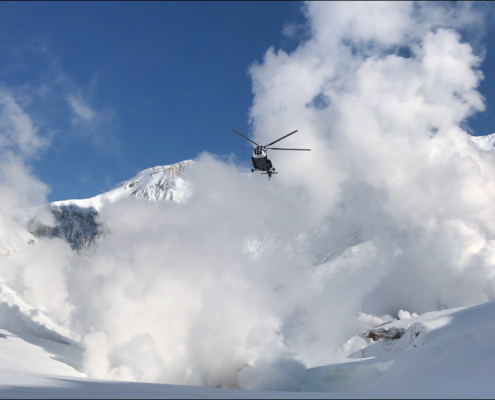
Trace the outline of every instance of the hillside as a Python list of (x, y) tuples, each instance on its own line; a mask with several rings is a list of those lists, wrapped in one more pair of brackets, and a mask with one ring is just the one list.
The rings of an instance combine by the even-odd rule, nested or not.
[(299, 383), (302, 392), (263, 392), (138, 383), (88, 380), (78, 370), (82, 356), (81, 350), (76, 346), (3, 329), (0, 333), (0, 398), (62, 398), (73, 397), (96, 398), (251, 398), (332, 398), (491, 398), (495, 390), (492, 372), (495, 367), (495, 347), (492, 336), (495, 329), (495, 302), (472, 307), (428, 313), (418, 317), (391, 322), (379, 328), (364, 332), (352, 339), (341, 347), (342, 359), (333, 364), (307, 370)]

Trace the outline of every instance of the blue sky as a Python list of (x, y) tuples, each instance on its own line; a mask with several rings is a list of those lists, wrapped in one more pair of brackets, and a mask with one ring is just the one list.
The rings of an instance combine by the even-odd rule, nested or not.
[[(248, 109), (252, 100), (248, 67), (256, 60), (260, 60), (269, 46), (291, 50), (298, 44), (281, 34), (285, 23), (302, 23), (301, 3), (285, 2), (209, 2), (187, 3), (183, 2), (21, 3), (0, 3), (0, 32), (3, 39), (0, 48), (0, 83), (10, 88), (29, 86), (32, 91), (45, 84), (51, 93), (31, 105), (30, 115), (38, 115), (37, 123), (53, 134), (51, 146), (34, 162), (35, 174), (52, 188), (49, 200), (89, 197), (98, 194), (143, 169), (196, 157), (201, 151), (220, 146), (240, 144), (230, 131), (231, 127), (248, 132)], [(104, 116), (90, 134), (83, 125), (75, 129), (70, 123), (69, 110), (62, 99), (67, 91), (80, 94), (88, 106)]]
[[(287, 24), (304, 24), (301, 2), (135, 2), (86, 2), (42, 3), (2, 2), (0, 6), (0, 85), (29, 95), (25, 106), (44, 134), (51, 136), (51, 145), (32, 162), (35, 174), (52, 188), (49, 200), (90, 197), (108, 189), (145, 168), (168, 164), (195, 157), (201, 152), (216, 147), (245, 145), (229, 131), (233, 128), (249, 133), (248, 111), (252, 101), (251, 84), (247, 69), (253, 62), (261, 60), (265, 51), (272, 46), (290, 51), (304, 38), (305, 32), (303, 28), (291, 39), (282, 33)], [(492, 134), (495, 98), (495, 32), (491, 26), (482, 42), (488, 52), (482, 68), (486, 77), (480, 89), (487, 99), (487, 110), (468, 122), (476, 135)], [(81, 106), (81, 114), (76, 116), (67, 103)], [(93, 110), (95, 115), (83, 114)]]

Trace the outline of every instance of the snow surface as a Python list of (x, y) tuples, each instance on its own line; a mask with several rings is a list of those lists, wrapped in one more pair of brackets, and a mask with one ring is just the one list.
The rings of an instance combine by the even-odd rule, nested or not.
[[(302, 392), (264, 392), (139, 383), (88, 380), (79, 369), (83, 350), (73, 343), (63, 343), (5, 329), (0, 329), (0, 398), (7, 398), (185, 398), (396, 398), (400, 397), (429, 398), (492, 398), (495, 391), (495, 381), (492, 374), (495, 369), (495, 301), (477, 306), (429, 313), (417, 317), (394, 321), (356, 336), (341, 347), (342, 360), (334, 364), (308, 369), (300, 384)], [(392, 335), (374, 336), (375, 340), (366, 337), (378, 332), (402, 332), (401, 338), (391, 339)]]

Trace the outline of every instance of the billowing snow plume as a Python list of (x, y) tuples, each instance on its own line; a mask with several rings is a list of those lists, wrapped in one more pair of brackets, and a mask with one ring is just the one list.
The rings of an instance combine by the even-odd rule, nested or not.
[[(48, 226), (54, 223), (51, 214), (38, 206), (45, 204), (48, 187), (34, 176), (27, 163), (48, 144), (46, 139), (39, 133), (30, 117), (21, 106), (15, 93), (0, 87), (0, 276), (0, 325), (6, 328), (14, 326), (28, 333), (50, 331), (58, 326), (29, 304), (31, 300), (43, 309), (54, 311), (60, 319), (58, 322), (67, 322), (70, 309), (67, 303), (64, 285), (65, 278), (63, 268), (68, 265), (67, 259), (71, 257), (69, 246), (63, 242), (47, 243), (43, 246), (34, 246), (36, 239), (24, 228), (27, 221), (26, 209), (38, 208), (37, 219)], [(24, 302), (12, 289), (18, 290), (29, 303)], [(45, 325), (48, 329), (38, 327), (39, 323)], [(8, 282), (8, 286), (1, 282)]]
[[(472, 147), (460, 124), (472, 114), (483, 109), (483, 99), (476, 89), (482, 77), (479, 58), (455, 29), (469, 27), (479, 16), (467, 6), (401, 3), (309, 3), (305, 9), (313, 36), (290, 54), (269, 49), (263, 62), (252, 67), (254, 101), (251, 113), (256, 141), (266, 143), (297, 128), (300, 132), (284, 142), (287, 147), (312, 147), (312, 153), (276, 153), (271, 156), (280, 174), (270, 182), (238, 176), (237, 171), (208, 157), (201, 158), (191, 179), (196, 191), (188, 205), (118, 205), (101, 216), (116, 234), (92, 260), (92, 270), (76, 279), (81, 288), (92, 287), (92, 301), (79, 308), (78, 323), (87, 318), (95, 332), (86, 337), (88, 372), (94, 376), (115, 377), (198, 384), (255, 387), (271, 367), (275, 376), (282, 370), (297, 377), (294, 359), (312, 365), (330, 360), (334, 349), (364, 325), (358, 314), (395, 315), (401, 310), (420, 312), (477, 303), (494, 298), (495, 226), (495, 164), (492, 155)], [(343, 240), (320, 266), (307, 240), (314, 228), (318, 238), (334, 243)], [(273, 243), (261, 256), (249, 257), (248, 249), (255, 243)]]
[(269, 153), (280, 174), (268, 182), (264, 176), (244, 174), (236, 167), (204, 153), (187, 174), (189, 196), (182, 202), (117, 201), (104, 206), (96, 219), (112, 233), (103, 242), (74, 255), (62, 241), (44, 239), (2, 265), (6, 280), (35, 307), (82, 339), (86, 347), (83, 370), (91, 377), (244, 388), (294, 389), (305, 367), (332, 361), (337, 347), (369, 325), (396, 316), (480, 303), (495, 298), (495, 160), (492, 152), (484, 152), (471, 145), (461, 123), (485, 106), (477, 88), (482, 76), (479, 58), (459, 35), (482, 20), (470, 4), (350, 3), (308, 3), (304, 9), (312, 36), (291, 53), (269, 49), (262, 63), (252, 66), (254, 100), (251, 112), (255, 140), (265, 144), (297, 128), (300, 132), (284, 141), (284, 147), (312, 147), (312, 153), (278, 152)]
[[(482, 24), (483, 20), (470, 5), (448, 6), (440, 4), (392, 3), (314, 3), (305, 5), (305, 10), (313, 36), (290, 54), (270, 49), (266, 54), (263, 63), (252, 66), (254, 101), (251, 113), (256, 141), (265, 142), (295, 128), (301, 131), (284, 142), (287, 147), (312, 147), (312, 153), (278, 152), (272, 158), (278, 169), (284, 172), (276, 178), (309, 204), (307, 218), (316, 221), (328, 220), (332, 231), (346, 230), (354, 225), (376, 250), (377, 257), (366, 259), (355, 278), (367, 268), (372, 268), (378, 281), (367, 283), (354, 297), (364, 312), (378, 315), (395, 314), (401, 309), (423, 312), (444, 306), (456, 306), (486, 301), (495, 295), (493, 281), (495, 254), (495, 159), (492, 153), (481, 152), (469, 143), (470, 136), (462, 129), (462, 122), (485, 106), (477, 87), (484, 74), (479, 70), (481, 60), (456, 30), (467, 32), (473, 22)], [(334, 278), (336, 274), (348, 275), (356, 263), (351, 256), (349, 263), (331, 269)], [(308, 341), (314, 331), (308, 329)], [(305, 339), (300, 348), (307, 348)]]

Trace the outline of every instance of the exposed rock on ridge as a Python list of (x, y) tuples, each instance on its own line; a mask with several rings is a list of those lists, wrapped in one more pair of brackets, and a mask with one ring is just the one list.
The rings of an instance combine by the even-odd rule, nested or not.
[(53, 227), (37, 224), (31, 233), (37, 237), (49, 237), (66, 239), (71, 245), (72, 249), (80, 249), (91, 245), (97, 243), (102, 240), (105, 235), (104, 230), (99, 226), (95, 220), (98, 213), (93, 207), (85, 208), (71, 204), (66, 205), (51, 205), (51, 211), (54, 216), (57, 225)]
[(51, 203), (49, 207), (56, 220), (56, 227), (51, 227), (34, 223), (30, 231), (35, 237), (46, 237), (67, 239), (73, 249), (79, 250), (100, 242), (109, 232), (95, 221), (100, 210), (107, 204), (125, 200), (142, 199), (153, 201), (169, 200), (180, 203), (186, 200), (189, 192), (189, 184), (184, 178), (185, 173), (192, 165), (194, 161), (186, 160), (173, 165), (159, 166), (147, 169), (141, 172), (134, 177), (119, 184), (109, 191), (89, 199), (60, 201)]

